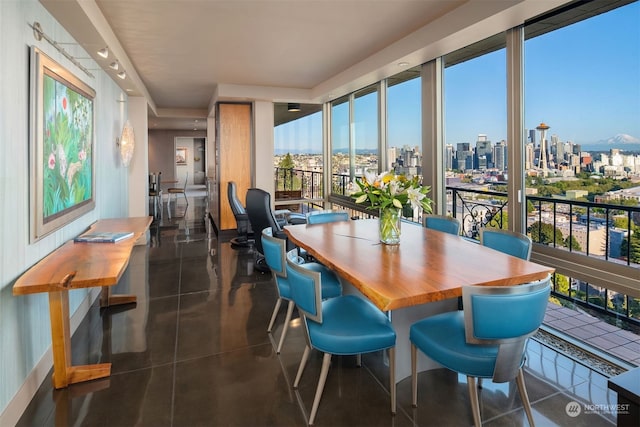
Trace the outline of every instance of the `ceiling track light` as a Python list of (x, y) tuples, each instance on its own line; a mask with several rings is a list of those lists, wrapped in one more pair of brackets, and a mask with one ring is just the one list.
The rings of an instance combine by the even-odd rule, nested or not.
[(109, 55), (109, 51), (108, 47), (105, 47), (97, 51), (97, 54), (103, 58), (105, 58), (106, 59)]
[(120, 72), (116, 75), (121, 79), (125, 79), (126, 77), (126, 72), (124, 70)]
[(108, 66), (112, 69), (117, 71), (119, 68), (119, 63), (116, 61), (113, 62)]

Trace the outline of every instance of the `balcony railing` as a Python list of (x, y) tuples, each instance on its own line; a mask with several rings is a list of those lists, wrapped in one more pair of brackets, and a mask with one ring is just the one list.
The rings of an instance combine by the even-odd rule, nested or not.
[[(590, 284), (588, 278), (596, 276), (589, 270), (598, 270), (611, 278), (611, 282), (637, 282), (640, 275), (639, 253), (633, 252), (632, 235), (632, 226), (634, 219), (640, 219), (640, 207), (625, 206), (534, 196), (527, 196), (527, 230), (534, 243), (532, 259), (555, 267), (557, 271), (552, 294), (558, 298), (635, 326), (640, 326), (640, 299), (609, 288)], [(447, 187), (448, 213), (462, 220), (463, 235), (477, 240), (482, 227), (506, 228), (508, 220), (507, 211), (508, 201), (506, 193), (455, 187)], [(626, 227), (618, 229), (613, 227), (615, 217)], [(628, 289), (638, 293), (637, 283), (628, 285)]]

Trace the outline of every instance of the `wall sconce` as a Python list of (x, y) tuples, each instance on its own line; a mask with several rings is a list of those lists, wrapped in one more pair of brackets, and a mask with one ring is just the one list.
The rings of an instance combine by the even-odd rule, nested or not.
[(120, 72), (116, 75), (121, 79), (125, 79), (126, 77), (126, 72), (124, 70)]
[(287, 111), (292, 112), (299, 112), (300, 110), (300, 104), (298, 103), (288, 103)]
[(129, 121), (127, 120), (123, 128), (120, 140), (115, 143), (119, 148), (120, 153), (123, 165), (128, 168), (134, 152), (135, 140), (134, 131)]
[(119, 69), (119, 63), (116, 61), (113, 62), (108, 66), (112, 69), (116, 71)]

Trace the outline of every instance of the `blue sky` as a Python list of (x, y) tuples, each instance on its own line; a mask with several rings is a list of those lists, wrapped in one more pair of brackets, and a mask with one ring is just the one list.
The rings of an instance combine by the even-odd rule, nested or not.
[[(525, 127), (534, 128), (542, 121), (551, 127), (548, 135), (558, 135), (561, 141), (589, 144), (623, 133), (640, 138), (640, 4), (636, 2), (602, 15), (525, 41)], [(485, 134), (494, 142), (506, 139), (506, 53), (504, 49), (445, 69), (445, 131), (447, 143), (475, 142), (478, 134)], [(420, 114), (419, 81), (414, 81), (392, 87), (389, 96), (389, 146), (418, 145), (420, 140)], [(321, 114), (276, 128), (276, 151), (320, 151)], [(375, 97), (366, 97), (371, 99), (358, 104), (361, 116), (372, 117), (375, 107)], [(375, 135), (369, 135), (357, 143), (359, 147), (375, 148)]]

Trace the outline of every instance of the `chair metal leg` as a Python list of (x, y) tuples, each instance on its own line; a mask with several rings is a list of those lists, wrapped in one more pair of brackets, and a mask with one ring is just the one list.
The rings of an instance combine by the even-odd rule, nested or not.
[(269, 334), (272, 330), (274, 324), (277, 317), (278, 312), (281, 306), (282, 298), (278, 298), (275, 305), (268, 327), (267, 331)]
[(303, 372), (309, 357), (311, 349), (307, 344), (303, 353), (303, 354), (293, 386), (295, 390), (295, 388), (297, 388)]
[(396, 392), (395, 369), (395, 348), (389, 348), (389, 367), (390, 387), (391, 409), (391, 413), (396, 415)]
[(411, 342), (411, 365), (412, 399), (412, 406), (417, 408), (417, 349), (415, 345)]
[(522, 402), (529, 422), (530, 426), (534, 427), (535, 423), (533, 418), (531, 405), (529, 400), (527, 391), (525, 386), (523, 369), (520, 368), (517, 375), (516, 380)]
[(293, 311), (295, 306), (295, 302), (291, 299), (288, 304), (288, 306), (282, 333), (281, 334), (278, 346), (276, 352), (278, 354), (280, 354), (283, 343), (288, 330), (289, 324), (291, 320)]
[(362, 356), (361, 354), (357, 354), (356, 357), (356, 366), (361, 367), (362, 365)]
[(309, 425), (313, 424), (317, 411), (319, 404), (327, 378), (330, 365), (331, 358), (331, 354), (325, 353), (323, 357), (323, 361), (320, 376), (315, 395), (309, 420)]
[(476, 379), (475, 377), (467, 376), (469, 394), (470, 396), (470, 401), (473, 415), (474, 423), (475, 427), (481, 427), (481, 418), (479, 404), (479, 399), (478, 395)]

